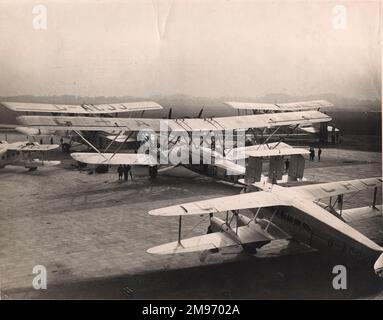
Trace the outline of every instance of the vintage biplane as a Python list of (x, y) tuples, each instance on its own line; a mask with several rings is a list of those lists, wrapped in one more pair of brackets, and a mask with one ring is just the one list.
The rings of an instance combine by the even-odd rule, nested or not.
[[(383, 247), (368, 238), (349, 225), (344, 217), (360, 214), (374, 216), (382, 216), (382, 205), (376, 205), (377, 189), (382, 185), (382, 178), (368, 178), (364, 179), (285, 187), (259, 182), (246, 181), (247, 186), (255, 189), (242, 194), (180, 204), (150, 211), (149, 215), (169, 217), (176, 215), (179, 219), (179, 227), (178, 240), (151, 248), (148, 252), (154, 254), (169, 254), (210, 251), (217, 252), (223, 248), (232, 247), (239, 247), (248, 252), (254, 254), (262, 247), (271, 242), (283, 239), (297, 242), (307, 247), (350, 257), (355, 260), (373, 262), (375, 271), (379, 276), (383, 276)], [(194, 215), (209, 215), (210, 223), (207, 234), (186, 239), (181, 239), (181, 218)], [(372, 206), (346, 210), (342, 210), (343, 200), (343, 195), (356, 193), (368, 189), (374, 189), (374, 197)], [(341, 205), (337, 211), (331, 200), (335, 196)], [(330, 204), (326, 206), (320, 199), (330, 198)], [(253, 214), (241, 214), (242, 209)], [(218, 214), (226, 214), (226, 218), (219, 218)]]
[[(226, 158), (225, 149), (220, 153), (214, 150), (197, 145), (190, 149), (191, 138), (188, 143), (179, 139), (174, 141), (174, 136), (183, 133), (189, 135), (206, 132), (233, 132), (241, 130), (257, 130), (272, 129), (273, 133), (263, 142), (269, 148), (267, 142), (281, 127), (290, 126), (309, 125), (315, 123), (329, 122), (332, 118), (316, 110), (282, 113), (224, 117), (171, 119), (129, 118), (111, 118), (52, 116), (21, 116), (17, 118), (23, 125), (40, 130), (69, 130), (75, 132), (98, 153), (73, 153), (72, 156), (75, 160), (86, 163), (100, 165), (115, 165), (119, 164), (140, 165), (149, 165), (151, 176), (155, 176), (157, 172), (156, 166), (160, 164), (158, 153), (164, 152), (168, 155), (172, 153), (179, 153), (182, 157), (173, 157), (180, 160), (179, 164), (184, 164), (183, 157), (190, 158), (194, 153), (198, 153), (204, 159), (213, 159), (213, 166), (205, 166), (206, 163), (193, 164), (190, 168), (208, 173), (210, 168), (221, 168), (223, 176), (239, 175), (244, 173), (244, 167), (238, 167), (232, 159)], [(113, 152), (108, 152), (110, 144), (102, 152), (82, 135), (82, 132), (91, 131), (108, 131), (129, 132), (133, 134), (137, 132), (147, 132), (148, 136), (152, 135), (157, 136), (164, 133), (164, 129), (169, 136), (174, 135), (170, 139), (165, 151), (160, 148), (154, 154), (126, 154), (118, 153), (119, 148)], [(252, 149), (256, 150), (262, 147), (259, 144)], [(126, 135), (125, 142), (131, 136)], [(236, 174), (226, 174), (232, 171)], [(203, 157), (205, 153), (210, 156)]]
[[(238, 116), (243, 111), (246, 115), (249, 111), (254, 114), (261, 113), (270, 113), (291, 112), (313, 110), (327, 109), (334, 107), (334, 104), (326, 100), (314, 100), (310, 101), (306, 101), (282, 103), (268, 103), (246, 102), (225, 102), (225, 104), (238, 111)], [(305, 134), (319, 134), (321, 142), (328, 142), (330, 136), (333, 141), (339, 139), (340, 130), (336, 128), (334, 124), (330, 123), (322, 123), (319, 125), (299, 125), (297, 132), (294, 136), (297, 137), (302, 136), (301, 132)]]
[[(105, 104), (87, 104), (75, 105), (59, 104), (37, 103), (7, 102), (0, 102), (3, 106), (13, 111), (20, 112), (24, 112), (28, 114), (44, 114), (48, 113), (52, 116), (59, 116), (66, 115), (72, 118), (79, 116), (94, 117), (98, 116), (109, 117), (127, 113), (131, 114), (135, 112), (140, 112), (140, 117), (143, 117), (145, 111), (162, 109), (162, 106), (155, 102), (151, 101), (140, 101), (138, 102), (132, 102)], [(28, 136), (34, 137), (39, 136), (57, 136), (70, 138), (70, 141), (75, 140), (80, 141), (77, 135), (72, 135), (70, 130), (54, 128), (49, 129), (45, 128), (35, 128), (28, 126), (18, 126), (15, 130)], [(130, 135), (127, 131), (103, 130), (97, 131), (96, 130), (83, 133), (86, 138), (94, 143), (100, 144), (100, 137), (117, 143), (125, 141), (128, 134), (130, 141), (135, 141), (134, 136)]]
[(50, 151), (59, 147), (59, 145), (50, 144), (42, 145), (36, 142), (19, 142), (9, 143), (5, 141), (0, 141), (0, 168), (4, 168), (6, 165), (21, 166), (27, 168), (31, 171), (35, 171), (38, 167), (47, 166), (52, 166), (60, 164), (60, 161), (44, 160), (44, 152)]

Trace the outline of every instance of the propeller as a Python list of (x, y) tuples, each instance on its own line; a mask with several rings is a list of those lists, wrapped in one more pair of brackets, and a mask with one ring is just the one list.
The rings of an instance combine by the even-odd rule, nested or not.
[(202, 107), (197, 116), (197, 118), (201, 118), (202, 114), (204, 109)]
[(168, 115), (168, 119), (172, 119), (172, 107), (170, 107)]

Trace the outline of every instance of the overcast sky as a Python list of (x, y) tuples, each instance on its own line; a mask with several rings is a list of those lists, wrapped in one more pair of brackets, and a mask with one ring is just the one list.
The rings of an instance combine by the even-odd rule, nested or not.
[[(0, 97), (26, 94), (41, 95), (53, 95), (70, 94), (88, 96), (115, 96), (130, 95), (140, 97), (155, 95), (184, 94), (209, 97), (233, 96), (240, 97), (255, 97), (273, 93), (283, 93), (291, 95), (307, 95), (325, 93), (334, 93), (340, 96), (371, 99), (380, 98), (380, 47), (379, 1), (220, 1), (186, 1), (169, 0), (157, 1), (80, 1), (76, 0), (58, 1), (0, 0)], [(32, 21), (37, 16), (31, 12), (36, 4), (44, 4), (47, 9), (47, 30), (35, 30)], [(346, 22), (337, 10), (334, 5), (344, 5)]]

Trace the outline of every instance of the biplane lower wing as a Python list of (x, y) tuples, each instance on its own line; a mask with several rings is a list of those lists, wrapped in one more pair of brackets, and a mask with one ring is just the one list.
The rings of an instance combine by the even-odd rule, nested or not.
[(32, 159), (30, 160), (17, 160), (12, 163), (12, 165), (21, 166), (23, 166), (27, 168), (48, 167), (60, 165), (61, 161), (49, 160)]
[(153, 157), (147, 154), (143, 154), (115, 153), (117, 154), (109, 153), (72, 153), (71, 156), (74, 160), (85, 163), (97, 165), (121, 165), (156, 165), (158, 164), (157, 160)]
[(55, 149), (56, 149), (60, 146), (56, 144), (40, 144), (36, 142), (17, 142), (13, 143), (5, 143), (4, 146), (7, 150), (14, 151), (49, 151)]
[(264, 230), (261, 230), (256, 224), (251, 224), (239, 227), (236, 233), (232, 235), (228, 233), (220, 231), (200, 236), (196, 236), (191, 238), (183, 239), (180, 242), (176, 241), (154, 247), (147, 250), (148, 253), (157, 254), (167, 254), (184, 253), (197, 252), (206, 250), (219, 249), (227, 247), (242, 245), (255, 244), (259, 243), (264, 244), (276, 239)]
[(18, 147), (16, 148), (8, 148), (8, 150), (28, 151), (48, 151), (56, 149), (60, 146), (59, 145), (51, 144), (53, 145), (48, 145), (34, 144), (30, 145), (26, 144), (28, 145)]
[(178, 132), (183, 131), (191, 132), (196, 131), (212, 131), (235, 130), (254, 128), (277, 127), (300, 124), (301, 125), (331, 121), (331, 117), (318, 111), (305, 111), (303, 112), (296, 112), (239, 116), (208, 118), (202, 119), (198, 118), (186, 119), (165, 119), (133, 118), (111, 118), (81, 117), (49, 116), (21, 116), (17, 118), (19, 122), (26, 126), (48, 130), (66, 130), (97, 131), (119, 130), (133, 131), (150, 130), (156, 132), (167, 130)]

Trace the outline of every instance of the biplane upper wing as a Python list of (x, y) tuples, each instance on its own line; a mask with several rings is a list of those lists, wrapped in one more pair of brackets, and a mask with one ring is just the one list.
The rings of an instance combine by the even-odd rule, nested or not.
[(132, 102), (94, 105), (92, 104), (72, 105), (58, 104), (36, 103), (7, 102), (1, 102), (2, 105), (11, 110), (21, 112), (57, 113), (89, 114), (121, 113), (137, 111), (152, 110), (162, 109), (162, 106), (155, 102), (151, 101), (141, 101), (139, 102)]
[(85, 163), (99, 165), (103, 164), (114, 165), (155, 165), (159, 163), (153, 156), (146, 154), (139, 154), (131, 153), (133, 154), (125, 153), (115, 153), (117, 154), (109, 153), (72, 153), (71, 156), (74, 160)]
[(332, 182), (301, 186), (293, 187), (286, 189), (294, 193), (305, 199), (314, 201), (315, 200), (321, 199), (342, 194), (345, 194), (357, 192), (363, 190), (374, 188), (382, 185), (382, 177), (374, 177), (376, 178), (371, 178), (352, 180)]
[(272, 103), (263, 103), (243, 102), (233, 102), (229, 101), (231, 102), (225, 102), (223, 103), (235, 109), (242, 110), (251, 110), (270, 111), (280, 111), (279, 107)]
[(308, 110), (312, 110), (322, 108), (334, 107), (334, 105), (330, 102), (326, 100), (314, 100), (310, 101), (295, 102), (287, 103), (281, 103), (275, 104), (283, 111), (289, 111)]
[(278, 194), (264, 191), (255, 192), (217, 198), (206, 200), (187, 203), (148, 211), (150, 215), (159, 216), (173, 216), (196, 215), (215, 213), (232, 210), (238, 210), (263, 207), (278, 206), (287, 206), (291, 205), (290, 200), (278, 196)]
[(187, 119), (170, 119), (114, 118), (81, 117), (49, 116), (21, 116), (17, 119), (24, 125), (41, 129), (58, 130), (104, 131), (121, 129), (128, 131), (150, 130), (156, 132), (167, 130), (178, 131), (216, 131), (242, 129), (272, 127), (276, 127), (301, 124), (300, 125), (332, 121), (330, 117), (318, 111), (305, 111), (301, 112), (296, 112), (240, 116), (207, 118), (201, 119), (197, 118)]
[(279, 187), (276, 192), (270, 192), (264, 191), (247, 193), (187, 203), (149, 211), (149, 215), (168, 216), (197, 215), (215, 213), (231, 210), (240, 210), (254, 208), (276, 206), (298, 206), (301, 204), (300, 199), (306, 203), (310, 203), (315, 200), (340, 194), (345, 194), (376, 187), (382, 184), (382, 178), (369, 178), (362, 179), (311, 185), (283, 188)]
[(335, 106), (332, 103), (326, 100), (314, 100), (310, 101), (306, 101), (286, 103), (264, 103), (242, 102), (226, 102), (224, 103), (235, 109), (244, 110), (249, 110), (272, 111), (294, 111), (313, 110), (321, 108), (331, 107)]

